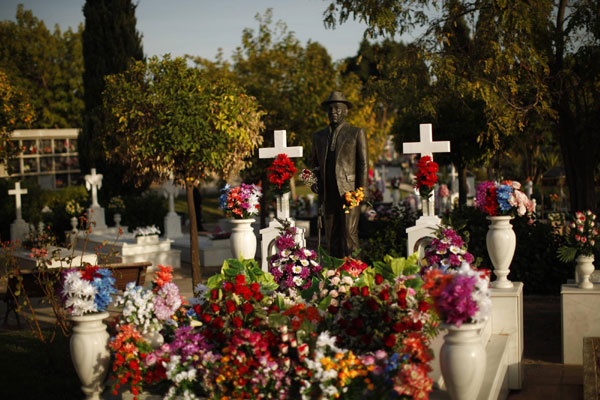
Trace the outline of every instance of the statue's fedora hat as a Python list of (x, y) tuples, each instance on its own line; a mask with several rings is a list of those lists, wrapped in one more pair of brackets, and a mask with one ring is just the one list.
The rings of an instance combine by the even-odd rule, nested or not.
[(348, 109), (352, 108), (352, 103), (351, 103), (347, 100), (346, 99), (343, 93), (339, 91), (332, 91), (328, 99), (321, 103), (321, 108), (326, 109), (329, 104), (338, 102), (343, 103), (347, 105)]

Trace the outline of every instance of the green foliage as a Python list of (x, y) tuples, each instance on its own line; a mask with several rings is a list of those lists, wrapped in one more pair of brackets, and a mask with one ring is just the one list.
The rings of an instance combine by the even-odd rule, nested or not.
[(107, 77), (103, 103), (107, 117), (106, 122), (108, 130), (103, 142), (107, 157), (125, 167), (124, 176), (138, 182), (140, 178), (164, 180), (173, 175), (178, 182), (193, 181), (204, 181), (214, 174), (226, 176), (245, 167), (245, 160), (260, 143), (261, 114), (253, 97), (247, 95), (231, 81), (224, 79), (209, 82), (200, 70), (188, 67), (184, 58), (171, 59), (167, 55), (162, 61), (155, 57), (146, 62), (136, 62), (125, 72)]
[(391, 282), (397, 277), (402, 275), (407, 276), (417, 274), (421, 268), (417, 264), (418, 256), (416, 253), (407, 258), (399, 257), (396, 258), (386, 254), (382, 261), (377, 261), (373, 262), (373, 272), (382, 275), (383, 278)]
[(213, 289), (220, 288), (222, 281), (235, 281), (235, 277), (238, 275), (244, 275), (247, 283), (259, 283), (264, 290), (270, 291), (275, 290), (278, 286), (271, 274), (263, 271), (254, 259), (228, 259), (224, 261), (220, 274), (211, 276), (207, 282), (207, 286)]
[[(161, 195), (153, 190), (149, 190), (139, 195), (133, 195), (121, 196), (125, 206), (124, 210), (120, 212), (122, 217), (121, 224), (127, 226), (131, 232), (137, 228), (155, 225), (163, 232), (165, 231), (164, 224), (164, 218), (168, 212), (168, 207), (167, 200)], [(112, 225), (113, 217), (114, 219), (115, 209), (106, 209), (106, 221), (108, 225)]]
[(361, 257), (367, 264), (371, 265), (378, 260), (382, 260), (388, 255), (395, 257), (399, 257), (406, 256), (407, 240), (406, 229), (414, 225), (415, 221), (415, 216), (410, 213), (404, 213), (399, 217), (366, 222), (361, 229), (364, 233), (361, 245), (362, 250)]
[(13, 83), (29, 98), (36, 117), (31, 121), (21, 121), (15, 124), (14, 128), (29, 128), (29, 122), (33, 122), (36, 128), (73, 128), (81, 126), (81, 114), (83, 110), (83, 86), (82, 81), (83, 65), (81, 37), (83, 28), (81, 24), (75, 33), (70, 29), (62, 33), (58, 26), (51, 33), (46, 27), (43, 21), (38, 20), (32, 12), (19, 5), (16, 11), (16, 22), (6, 20), (0, 22), (0, 70), (4, 71)]
[(577, 249), (572, 247), (562, 246), (557, 249), (557, 257), (561, 262), (566, 263), (573, 261), (577, 255)]
[(94, 167), (103, 174), (105, 190), (99, 193), (104, 201), (117, 194), (124, 194), (132, 191), (133, 186), (122, 186), (121, 170), (119, 166), (108, 163), (104, 154), (102, 144), (106, 129), (102, 107), (102, 93), (105, 88), (105, 76), (124, 72), (134, 60), (144, 59), (141, 35), (136, 29), (135, 4), (130, 0), (95, 0), (86, 2), (83, 8), (85, 20), (85, 29), (82, 34), (84, 71), (83, 72), (84, 101), (85, 105), (83, 124), (78, 140), (81, 171), (86, 172)]

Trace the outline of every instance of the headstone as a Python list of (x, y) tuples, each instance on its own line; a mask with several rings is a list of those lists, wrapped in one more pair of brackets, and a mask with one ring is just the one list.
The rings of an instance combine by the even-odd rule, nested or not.
[(98, 202), (98, 191), (102, 186), (102, 181), (103, 177), (102, 174), (97, 174), (95, 168), (91, 168), (91, 174), (85, 175), (86, 190), (91, 191), (92, 199), (92, 203), (88, 210), (88, 214), (87, 216), (91, 229), (96, 232), (106, 231), (108, 228), (105, 221), (105, 216), (104, 209)]
[[(432, 124), (420, 124), (420, 142), (415, 142), (403, 143), (403, 154), (420, 154), (420, 157), (429, 156), (433, 159), (433, 153), (450, 152), (450, 141), (440, 141), (434, 142), (432, 136)], [(405, 229), (408, 235), (407, 246), (407, 254), (409, 255), (418, 250), (415, 246), (421, 238), (432, 235), (438, 228), (441, 223), (441, 219), (433, 213), (429, 213), (424, 211), (424, 215), (417, 220), (415, 226)], [(429, 209), (435, 210), (432, 203)], [(434, 200), (429, 200), (431, 204)]]
[(26, 238), (29, 233), (29, 225), (22, 217), (22, 205), (21, 196), (28, 193), (28, 189), (21, 189), (20, 182), (15, 182), (15, 188), (8, 191), (9, 195), (15, 195), (16, 213), (16, 218), (11, 224), (10, 229), (11, 241), (18, 241), (22, 242)]
[(169, 206), (169, 211), (164, 219), (165, 234), (163, 236), (169, 239), (175, 239), (183, 236), (181, 229), (181, 218), (175, 211), (174, 202), (175, 196), (179, 195), (179, 188), (174, 184), (173, 179), (169, 179), (162, 187), (162, 190), (165, 197), (168, 198)]
[(450, 207), (453, 207), (459, 196), (459, 185), (458, 174), (454, 165), (455, 164), (451, 164), (451, 170), (449, 175), (451, 182), (451, 187), (450, 200), (449, 198), (450, 203)]
[[(281, 154), (286, 154), (289, 158), (302, 157), (303, 149), (301, 146), (287, 147), (286, 130), (274, 131), (274, 147), (270, 148), (259, 148), (259, 158), (274, 158)], [(281, 225), (276, 219), (270, 222), (268, 227), (260, 230), (261, 238), (261, 266), (264, 271), (268, 271), (268, 259), (274, 252), (274, 240), (279, 236)], [(289, 208), (290, 197), (289, 192), (277, 196), (276, 200), (277, 204), (276, 211), (277, 219), (283, 220), (287, 220), (291, 226), (295, 226), (295, 221), (290, 217)], [(304, 229), (297, 228), (296, 242), (305, 247)]]

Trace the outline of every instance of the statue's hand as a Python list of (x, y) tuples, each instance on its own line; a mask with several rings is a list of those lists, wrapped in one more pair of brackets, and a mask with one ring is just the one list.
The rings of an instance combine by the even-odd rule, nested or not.
[(316, 194), (319, 194), (319, 189), (318, 184), (313, 184), (311, 187), (312, 192)]

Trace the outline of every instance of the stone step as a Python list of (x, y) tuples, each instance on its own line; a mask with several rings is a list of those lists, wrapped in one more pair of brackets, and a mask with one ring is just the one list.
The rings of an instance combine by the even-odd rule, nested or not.
[[(485, 375), (479, 395), (476, 400), (505, 400), (508, 396), (509, 391), (508, 384), (508, 371), (509, 337), (506, 335), (501, 335), (493, 334), (490, 338), (486, 347), (486, 355), (487, 355)], [(433, 391), (430, 396), (430, 400), (446, 400), (451, 399), (443, 386)]]

